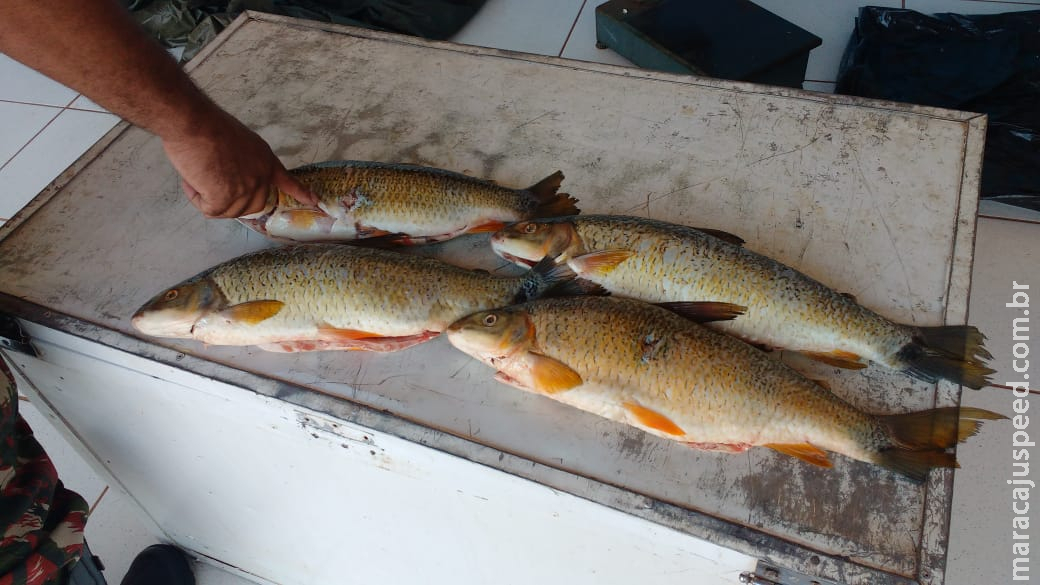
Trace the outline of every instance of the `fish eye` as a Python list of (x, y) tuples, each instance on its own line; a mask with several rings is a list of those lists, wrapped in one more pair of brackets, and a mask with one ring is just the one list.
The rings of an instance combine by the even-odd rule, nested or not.
[(171, 289), (165, 293), (164, 297), (164, 301), (168, 302), (173, 300), (177, 298), (179, 293), (176, 289)]
[(529, 223), (525, 225), (523, 229), (524, 233), (528, 234), (532, 234), (536, 232), (538, 228), (536, 224), (532, 223)]
[(490, 313), (483, 318), (483, 324), (488, 327), (494, 326), (497, 321), (497, 315), (493, 314), (494, 313)]

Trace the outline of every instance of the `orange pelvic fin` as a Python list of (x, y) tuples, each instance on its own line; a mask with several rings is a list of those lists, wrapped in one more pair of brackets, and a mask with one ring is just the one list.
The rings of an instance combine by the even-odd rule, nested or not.
[(283, 302), (275, 300), (260, 300), (241, 303), (227, 308), (220, 312), (220, 315), (232, 322), (255, 325), (277, 314), (284, 306)]
[(322, 340), (339, 342), (342, 341), (353, 341), (365, 339), (372, 339), (385, 337), (380, 334), (351, 329), (337, 328), (326, 326), (318, 328), (319, 338)]
[(626, 250), (607, 250), (605, 251), (595, 252), (576, 257), (569, 261), (569, 264), (576, 273), (580, 274), (591, 274), (606, 275), (616, 268), (619, 264), (634, 255), (634, 252)]
[(847, 369), (862, 369), (867, 367), (867, 364), (862, 362), (862, 358), (858, 355), (853, 353), (841, 350), (836, 350), (829, 352), (802, 352), (812, 359), (840, 368)]
[(506, 224), (500, 221), (490, 221), (467, 229), (465, 233), (476, 233), (495, 232), (501, 230)]
[(528, 356), (528, 362), (531, 368), (534, 384), (534, 390), (545, 394), (552, 394), (571, 389), (584, 383), (581, 376), (567, 365), (553, 358), (532, 352)]
[(697, 323), (702, 323), (735, 319), (746, 312), (747, 307), (729, 303), (705, 301), (693, 301), (691, 302), (669, 302), (655, 303), (659, 306)]
[(802, 444), (767, 444), (763, 446), (773, 449), (786, 455), (792, 456), (814, 465), (831, 469), (832, 465), (826, 452), (808, 443)]
[(745, 240), (733, 234), (721, 230), (706, 228), (692, 228), (737, 246), (743, 246)]
[(685, 431), (664, 415), (656, 411), (632, 402), (624, 402), (623, 407), (628, 411), (638, 420), (640, 424), (667, 434), (678, 436), (685, 435)]

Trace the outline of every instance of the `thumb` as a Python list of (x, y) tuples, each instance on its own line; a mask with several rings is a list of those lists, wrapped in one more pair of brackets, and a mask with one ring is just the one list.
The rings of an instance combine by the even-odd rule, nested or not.
[(303, 204), (317, 207), (319, 200), (313, 193), (283, 169), (277, 169), (272, 181), (274, 186), (297, 201)]

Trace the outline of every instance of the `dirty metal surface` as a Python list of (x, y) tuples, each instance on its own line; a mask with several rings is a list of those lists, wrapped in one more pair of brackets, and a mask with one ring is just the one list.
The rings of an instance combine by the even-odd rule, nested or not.
[[(620, 68), (447, 44), (249, 13), (193, 62), (193, 76), (211, 97), (266, 138), (288, 166), (346, 158), (425, 164), (485, 177), (509, 186), (525, 186), (560, 168), (584, 212), (633, 214), (730, 231), (748, 240), (746, 246), (788, 263), (894, 320), (922, 325), (965, 323), (985, 118), (972, 114)], [(720, 542), (763, 558), (779, 558), (801, 571), (851, 583), (942, 583), (953, 474), (938, 472), (925, 485), (915, 485), (880, 470), (836, 456), (833, 470), (817, 469), (762, 448), (735, 456), (696, 451), (494, 382), (490, 370), (452, 349), (443, 338), (396, 354), (328, 353), (289, 355), (138, 337), (128, 321), (134, 310), (161, 289), (239, 254), (272, 245), (233, 221), (206, 220), (187, 202), (157, 138), (122, 124), (0, 231), (0, 308), (16, 308), (27, 319), (78, 321), (82, 334), (149, 355), (185, 354), (245, 386), (257, 375), (277, 382), (279, 396), (304, 402), (308, 393), (339, 396), (405, 420), (586, 479), (567, 490), (618, 507), (617, 489), (649, 498), (643, 515)], [(957, 403), (959, 390), (949, 384), (929, 385), (875, 368), (846, 372), (784, 356), (810, 375), (831, 380), (835, 392), (862, 408), (888, 413)], [(502, 266), (475, 235), (428, 251), (492, 270)]]

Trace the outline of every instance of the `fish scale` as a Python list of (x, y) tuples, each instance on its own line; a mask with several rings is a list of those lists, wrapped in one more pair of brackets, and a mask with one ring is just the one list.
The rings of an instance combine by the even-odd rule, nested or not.
[(977, 432), (978, 420), (1004, 417), (981, 409), (938, 409), (903, 415), (877, 416), (857, 409), (814, 382), (738, 339), (709, 329), (657, 306), (622, 298), (578, 297), (541, 300), (477, 313), (452, 324), (447, 330), (448, 340), (459, 349), (497, 369), (503, 381), (597, 415), (637, 427), (652, 434), (701, 448), (738, 452), (754, 446), (766, 446), (829, 468), (825, 450), (889, 467), (921, 481), (931, 467), (956, 467), (956, 459), (943, 450)]
[(842, 294), (784, 264), (744, 248), (729, 234), (636, 217), (595, 215), (522, 221), (492, 235), (492, 246), (499, 255), (524, 265), (548, 255), (568, 264), (580, 277), (602, 286), (616, 295), (652, 302), (714, 301), (742, 305), (746, 311), (738, 319), (711, 324), (714, 328), (767, 347), (799, 351), (839, 367), (863, 368), (869, 360), (932, 382), (942, 377), (978, 389), (990, 382), (986, 376), (994, 371), (982, 361), (989, 358), (980, 332), (972, 326), (921, 327), (896, 323), (857, 303), (850, 295)]
[[(142, 333), (159, 336), (192, 338), (214, 345), (266, 345), (287, 342), (310, 342), (315, 346), (283, 346), (281, 351), (352, 348), (353, 340), (367, 339), (364, 349), (395, 350), (403, 340), (418, 343), (435, 335), (456, 319), (475, 310), (533, 298), (574, 277), (568, 268), (555, 266), (551, 261), (519, 277), (496, 277), (485, 272), (463, 269), (437, 260), (383, 250), (328, 244), (310, 244), (263, 250), (220, 264), (155, 297), (135, 314), (133, 323)], [(380, 340), (386, 340), (387, 349), (379, 349)]]

